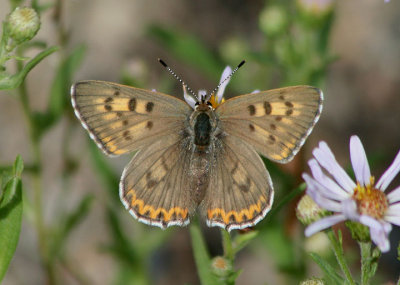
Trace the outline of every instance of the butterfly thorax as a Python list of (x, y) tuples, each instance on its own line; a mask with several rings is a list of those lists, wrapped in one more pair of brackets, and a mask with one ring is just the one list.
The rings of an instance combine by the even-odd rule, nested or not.
[(217, 119), (214, 111), (209, 105), (205, 104), (199, 104), (195, 110), (192, 114), (190, 118), (190, 125), (194, 136), (194, 140), (193, 142), (196, 148), (201, 151), (202, 150), (206, 151), (207, 147), (209, 146), (211, 141), (211, 137), (215, 131), (217, 123)]

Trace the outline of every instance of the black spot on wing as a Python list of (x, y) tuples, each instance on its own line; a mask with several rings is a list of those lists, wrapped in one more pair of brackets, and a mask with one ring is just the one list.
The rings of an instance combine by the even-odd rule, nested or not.
[(148, 102), (146, 105), (146, 110), (148, 113), (152, 112), (152, 111), (154, 107), (154, 103), (152, 102)]
[(268, 115), (272, 112), (272, 107), (270, 103), (268, 102), (264, 102), (264, 104), (265, 114)]
[(254, 105), (249, 105), (248, 107), (249, 113), (251, 116), (255, 115), (256, 111), (256, 109)]
[(128, 108), (130, 111), (134, 111), (136, 110), (137, 102), (136, 103), (136, 98), (131, 98), (128, 103)]

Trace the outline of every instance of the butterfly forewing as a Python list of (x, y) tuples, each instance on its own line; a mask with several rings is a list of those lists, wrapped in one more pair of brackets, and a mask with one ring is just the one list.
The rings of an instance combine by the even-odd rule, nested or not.
[(246, 227), (253, 226), (264, 217), (271, 207), (273, 200), (273, 186), (269, 175), (261, 159), (252, 146), (236, 137), (228, 136), (221, 138), (215, 147), (215, 162), (210, 172), (210, 183), (201, 207), (205, 214), (209, 226), (219, 226), (225, 228), (229, 231), (233, 229), (241, 229)]
[(184, 121), (192, 109), (183, 101), (168, 95), (157, 92), (101, 81), (81, 81), (74, 85), (71, 92), (72, 100), (75, 112), (80, 119), (83, 125), (89, 132), (91, 136), (102, 150), (107, 154), (112, 155), (117, 155), (136, 150), (153, 142), (170, 133), (177, 133), (183, 129)]
[(307, 137), (311, 132), (313, 127), (318, 120), (322, 109), (322, 103), (323, 97), (322, 92), (318, 88), (307, 86), (294, 86), (244, 95), (232, 98), (219, 106), (216, 111), (221, 121), (221, 127), (227, 134), (235, 136), (245, 141), (253, 146), (257, 152), (270, 159), (279, 162), (287, 162), (297, 153)]

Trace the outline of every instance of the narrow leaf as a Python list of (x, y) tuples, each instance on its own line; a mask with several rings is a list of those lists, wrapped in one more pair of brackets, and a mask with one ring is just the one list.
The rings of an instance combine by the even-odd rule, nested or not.
[(340, 285), (345, 283), (345, 279), (341, 277), (329, 263), (328, 263), (321, 257), (318, 254), (314, 253), (310, 253), (311, 258), (315, 261), (314, 262), (318, 264), (322, 271), (324, 271), (327, 277), (335, 284), (336, 284)]
[(72, 82), (72, 77), (74, 73), (79, 66), (83, 58), (85, 50), (85, 46), (79, 46), (68, 55), (60, 64), (52, 83), (47, 111), (43, 113), (35, 113), (35, 120), (36, 124), (39, 128), (40, 134), (42, 134), (50, 127), (59, 120), (64, 113), (64, 111), (70, 104), (70, 89)]
[(61, 116), (64, 109), (67, 104), (69, 105), (69, 93), (70, 87), (72, 83), (72, 77), (74, 73), (79, 66), (83, 59), (86, 48), (82, 45), (71, 52), (71, 53), (60, 65), (58, 69), (55, 77), (52, 84), (51, 90), (51, 94), (48, 108), (51, 115), (56, 119)]
[(59, 49), (58, 47), (51, 47), (43, 51), (38, 54), (26, 64), (20, 72), (16, 74), (11, 76), (7, 76), (0, 78), (0, 90), (7, 89), (13, 89), (18, 87), (23, 81), (29, 72), (39, 63), (45, 58)]
[(80, 201), (79, 205), (66, 216), (61, 226), (55, 234), (53, 238), (51, 249), (51, 257), (54, 258), (59, 256), (65, 244), (67, 239), (71, 233), (87, 215), (93, 200), (93, 194), (88, 194)]
[(14, 165), (14, 176), (5, 186), (0, 204), (0, 247), (1, 251), (0, 258), (0, 283), (4, 277), (17, 246), (21, 229), (23, 204), (22, 201), (22, 184), (20, 176), (23, 168), (22, 158), (18, 156)]
[(238, 234), (235, 238), (233, 242), (234, 251), (234, 255), (242, 249), (248, 244), (255, 238), (257, 237), (258, 233), (258, 231), (250, 231), (250, 232), (242, 234)]
[(218, 280), (211, 270), (211, 260), (204, 240), (200, 229), (198, 223), (194, 222), (190, 224), (190, 231), (192, 242), (192, 247), (195, 261), (197, 268), (198, 274), (202, 285), (209, 285), (220, 284)]

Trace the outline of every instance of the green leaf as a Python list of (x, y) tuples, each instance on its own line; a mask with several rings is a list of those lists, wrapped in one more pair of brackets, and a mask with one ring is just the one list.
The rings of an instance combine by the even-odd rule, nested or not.
[(29, 72), (39, 63), (45, 58), (59, 49), (58, 47), (51, 47), (41, 52), (32, 59), (24, 66), (20, 72), (14, 75), (8, 76), (1, 76), (0, 74), (0, 90), (7, 89), (12, 89), (16, 88), (22, 83)]
[(233, 274), (229, 274), (231, 275), (227, 278), (227, 283), (230, 284), (235, 284), (236, 282), (236, 280), (242, 272), (243, 270), (244, 269), (240, 269), (238, 270), (231, 273)]
[(198, 224), (195, 220), (190, 226), (190, 231), (192, 243), (192, 247), (195, 261), (197, 268), (198, 274), (202, 285), (208, 285), (221, 284), (211, 270), (211, 260), (205, 242), (203, 238), (202, 233)]
[(397, 258), (400, 262), (400, 242), (399, 240), (399, 244), (397, 248), (397, 256), (398, 254)]
[(82, 61), (86, 48), (82, 45), (71, 52), (61, 63), (53, 80), (50, 92), (50, 96), (48, 104), (48, 110), (44, 113), (35, 113), (35, 121), (40, 133), (38, 134), (43, 134), (46, 130), (59, 120), (68, 106), (70, 106), (70, 94), (69, 94), (72, 82), (72, 77)]
[(50, 113), (55, 120), (59, 118), (64, 110), (66, 105), (70, 103), (70, 89), (72, 82), (72, 77), (82, 61), (86, 50), (85, 46), (80, 45), (71, 52), (64, 60), (60, 65), (57, 72), (52, 84), (50, 96), (49, 104), (48, 108)]
[(258, 233), (258, 231), (250, 231), (250, 232), (242, 234), (238, 234), (234, 239), (233, 243), (233, 247), (234, 255), (235, 255), (248, 244), (254, 239), (257, 237)]
[(345, 279), (338, 274), (335, 269), (320, 256), (318, 254), (314, 253), (310, 253), (311, 258), (313, 259), (325, 273), (327, 278), (329, 278), (331, 280), (332, 284), (336, 284), (340, 285), (345, 283)]
[(61, 226), (55, 234), (54, 234), (51, 247), (51, 252), (50, 257), (55, 258), (59, 255), (63, 248), (65, 244), (68, 237), (74, 229), (78, 226), (80, 222), (82, 222), (87, 215), (90, 209), (94, 196), (91, 194), (87, 194), (80, 202), (78, 206), (73, 210), (69, 213), (67, 215), (61, 223)]
[(349, 267), (345, 258), (344, 251), (343, 252), (342, 234), (340, 230), (338, 230), (338, 234), (337, 238), (334, 232), (331, 228), (330, 228), (326, 230), (327, 232), (328, 237), (331, 242), (336, 259), (343, 273), (346, 278), (346, 284), (348, 284), (355, 285), (356, 283), (350, 271)]
[(13, 172), (15, 176), (20, 177), (21, 177), (21, 176), (24, 166), (22, 158), (19, 154), (16, 158), (15, 162), (13, 166)]
[(138, 265), (143, 266), (140, 261), (141, 260), (129, 239), (126, 235), (123, 230), (123, 226), (120, 224), (118, 216), (114, 209), (113, 210), (110, 206), (107, 210), (107, 223), (109, 227), (109, 231), (111, 234), (112, 240), (112, 244), (106, 247), (117, 259), (125, 264), (132, 266)]
[(0, 246), (1, 250), (0, 259), (0, 283), (4, 277), (17, 246), (21, 229), (23, 204), (22, 201), (22, 184), (20, 176), (23, 168), (23, 163), (21, 157), (18, 156), (14, 164), (14, 177), (5, 185), (4, 194), (0, 203)]
[(163, 27), (160, 25), (154, 25), (149, 27), (148, 33), (163, 44), (165, 48), (169, 50), (175, 57), (191, 65), (198, 67), (203, 72), (210, 77), (210, 79), (214, 80), (219, 77), (224, 67), (223, 63), (217, 59), (217, 58), (198, 37), (191, 35), (177, 32), (174, 30)]
[(268, 221), (270, 221), (274, 216), (276, 214), (280, 211), (280, 209), (286, 205), (295, 198), (302, 194), (305, 190), (306, 189), (306, 185), (305, 183), (301, 183), (297, 188), (292, 191), (287, 195), (281, 199), (279, 203), (277, 205), (273, 207), (266, 217), (263, 222)]

